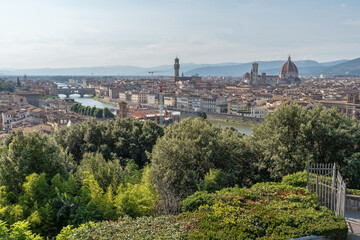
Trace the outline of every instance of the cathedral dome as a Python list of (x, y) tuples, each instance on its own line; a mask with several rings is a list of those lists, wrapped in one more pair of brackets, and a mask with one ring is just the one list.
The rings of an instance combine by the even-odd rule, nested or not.
[(247, 71), (243, 76), (242, 79), (245, 80), (249, 80), (250, 79), (250, 75)]
[(291, 60), (290, 54), (286, 63), (284, 63), (280, 70), (280, 77), (284, 77), (289, 75), (293, 75), (297, 77), (298, 73), (298, 70), (296, 66)]

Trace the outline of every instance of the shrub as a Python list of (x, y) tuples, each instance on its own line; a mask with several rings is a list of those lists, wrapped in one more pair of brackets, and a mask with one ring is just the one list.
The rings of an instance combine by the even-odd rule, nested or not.
[(201, 205), (213, 205), (214, 203), (214, 194), (209, 193), (205, 191), (198, 191), (188, 197), (181, 202), (183, 212), (190, 211), (194, 211), (198, 209)]
[(219, 191), (213, 194), (215, 198), (218, 198), (213, 205), (204, 205), (200, 207), (198, 211), (191, 213), (184, 213), (180, 215), (180, 219), (190, 221), (193, 228), (189, 235), (189, 239), (286, 239), (300, 237), (310, 235), (323, 235), (330, 239), (346, 239), (347, 233), (347, 226), (343, 217), (335, 217), (331, 211), (320, 205), (315, 196), (305, 189), (277, 183), (262, 183), (254, 185), (251, 189), (240, 188), (236, 188), (229, 194), (225, 191)]
[(109, 222), (90, 223), (82, 224), (79, 228), (65, 227), (56, 238), (58, 240), (97, 239), (134, 239), (132, 240), (141, 239), (182, 239), (186, 238), (189, 231), (189, 226), (187, 221), (180, 221), (174, 216), (162, 216), (157, 218), (149, 217), (145, 217), (134, 219), (127, 217), (115, 222), (107, 221)]
[(360, 195), (360, 190), (358, 189), (347, 189), (346, 192), (347, 194), (356, 195)]
[(223, 171), (215, 169), (210, 169), (208, 173), (205, 175), (204, 179), (199, 185), (199, 190), (211, 192), (214, 192), (223, 188), (224, 186), (223, 180), (224, 176), (225, 175)]
[(0, 237), (1, 239), (14, 240), (40, 240), (44, 239), (40, 236), (32, 233), (29, 228), (29, 223), (25, 221), (23, 221), (17, 222), (12, 225), (11, 225), (10, 229), (7, 227), (5, 222), (0, 220)]
[(283, 184), (290, 185), (296, 187), (306, 187), (307, 185), (307, 171), (302, 171), (304, 172), (298, 172), (294, 174), (286, 175), (288, 176), (283, 177), (282, 182)]

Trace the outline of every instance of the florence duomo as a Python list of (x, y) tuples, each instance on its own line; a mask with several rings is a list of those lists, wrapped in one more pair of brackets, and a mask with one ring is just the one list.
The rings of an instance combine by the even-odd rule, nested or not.
[(252, 86), (263, 85), (275, 85), (300, 83), (300, 79), (298, 76), (298, 71), (297, 67), (291, 60), (291, 58), (289, 54), (288, 60), (284, 63), (280, 69), (279, 74), (280, 75), (267, 75), (264, 71), (260, 76), (258, 70), (259, 64), (255, 62), (255, 63), (252, 64), (252, 68), (250, 72), (249, 74), (248, 72), (243, 75), (242, 80)]

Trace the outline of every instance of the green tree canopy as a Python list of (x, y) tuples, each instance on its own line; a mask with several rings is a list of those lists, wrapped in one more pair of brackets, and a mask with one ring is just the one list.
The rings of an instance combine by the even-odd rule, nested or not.
[(6, 186), (9, 191), (13, 191), (15, 194), (21, 192), (21, 184), (25, 181), (25, 177), (33, 173), (46, 173), (49, 178), (50, 179), (58, 173), (62, 174), (63, 176), (67, 176), (72, 171), (73, 167), (72, 159), (62, 152), (56, 143), (47, 135), (37, 132), (33, 132), (26, 134), (18, 130), (14, 135), (11, 136), (11, 140), (8, 145), (9, 151), (1, 156), (0, 163), (0, 183), (2, 186)]
[(260, 181), (269, 180), (280, 180), (283, 176), (304, 170), (308, 162), (327, 163), (337, 163), (341, 168), (348, 164), (346, 159), (350, 158), (355, 152), (359, 151), (358, 144), (360, 133), (356, 121), (338, 112), (336, 108), (328, 109), (324, 109), (322, 105), (318, 105), (312, 110), (307, 110), (296, 103), (296, 101), (276, 109), (273, 113), (266, 116), (264, 123), (260, 124), (254, 128), (252, 136), (248, 137), (247, 142), (248, 147), (252, 150), (254, 162), (257, 168)]
[(237, 132), (212, 125), (209, 121), (198, 118), (194, 119), (187, 119), (166, 128), (164, 136), (158, 140), (151, 154), (151, 174), (152, 178), (159, 186), (164, 184), (172, 189), (176, 195), (182, 198), (187, 196), (195, 192), (207, 173), (212, 169), (217, 169), (223, 171), (223, 186), (234, 186), (235, 184), (244, 185), (249, 172), (251, 168), (243, 157), (244, 145), (241, 138), (242, 135)]
[(142, 121), (130, 119), (125, 119), (101, 122), (91, 119), (67, 128), (63, 128), (54, 133), (55, 140), (66, 150), (73, 155), (75, 160), (79, 163), (86, 152), (90, 152), (94, 153), (99, 152), (103, 155), (106, 160), (112, 159), (114, 155), (118, 158), (127, 159), (134, 159), (136, 164), (142, 167), (148, 161), (147, 152), (151, 152), (154, 145), (158, 137), (163, 135), (163, 128), (153, 121)]

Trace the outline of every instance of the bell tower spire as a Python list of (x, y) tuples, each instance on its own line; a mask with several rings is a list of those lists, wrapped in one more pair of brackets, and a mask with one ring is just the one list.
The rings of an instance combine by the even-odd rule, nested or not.
[(175, 59), (174, 69), (175, 71), (175, 77), (179, 77), (179, 70), (180, 68), (179, 59), (177, 56)]

